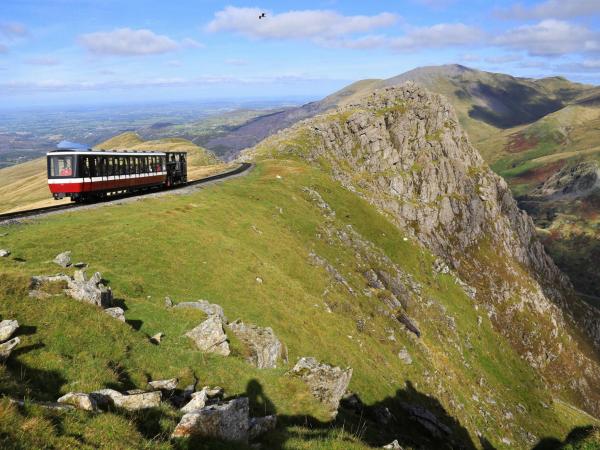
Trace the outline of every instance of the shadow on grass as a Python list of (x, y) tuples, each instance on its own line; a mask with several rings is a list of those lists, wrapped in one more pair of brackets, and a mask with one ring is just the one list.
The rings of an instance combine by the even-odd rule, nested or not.
[(552, 437), (543, 438), (534, 446), (532, 450), (557, 450), (565, 448), (565, 446), (570, 445), (570, 448), (595, 449), (600, 447), (600, 428), (593, 426), (584, 426), (582, 427), (576, 427), (569, 433), (564, 442)]
[(31, 351), (44, 347), (44, 343), (35, 344), (16, 348), (12, 353), (9, 359), (5, 364), (7, 376), (0, 379), (0, 392), (18, 399), (29, 398), (33, 398), (45, 401), (54, 401), (61, 396), (61, 388), (67, 381), (59, 371), (34, 368), (20, 361), (17, 357), (25, 354)]
[[(407, 380), (405, 389), (398, 389), (395, 395), (373, 404), (366, 405), (355, 395), (342, 402), (337, 417), (330, 421), (321, 421), (311, 416), (302, 415), (294, 416), (279, 415), (277, 430), (266, 435), (261, 440), (267, 449), (283, 449), (289, 440), (315, 441), (344, 440), (374, 447), (380, 447), (396, 440), (402, 446), (422, 448), (456, 449), (473, 450), (477, 448), (466, 429), (454, 417), (450, 416), (437, 399), (418, 391), (411, 382)], [(275, 413), (275, 407), (265, 395), (259, 382), (253, 379), (248, 384), (247, 390), (252, 414), (261, 415)], [(482, 437), (487, 444), (484, 448), (493, 449), (492, 445)]]

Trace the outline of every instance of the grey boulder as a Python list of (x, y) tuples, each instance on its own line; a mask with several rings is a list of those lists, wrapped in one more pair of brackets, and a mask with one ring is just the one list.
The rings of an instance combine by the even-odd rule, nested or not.
[(111, 289), (103, 285), (101, 275), (98, 271), (88, 280), (85, 270), (79, 270), (75, 272), (73, 280), (69, 279), (66, 293), (76, 300), (87, 302), (103, 308), (111, 307), (113, 298)]
[(346, 391), (352, 376), (352, 368), (343, 369), (339, 367), (334, 367), (327, 364), (319, 363), (314, 357), (303, 357), (297, 363), (291, 371), (291, 375), (299, 377), (308, 385), (314, 397), (330, 409), (332, 416), (337, 415), (337, 410), (341, 399)]
[(9, 339), (14, 333), (18, 329), (19, 325), (17, 320), (4, 320), (0, 322), (0, 342), (3, 342)]
[(20, 343), (20, 339), (17, 337), (14, 338), (1, 344), (0, 345), (0, 361), (5, 361), (9, 357), (12, 352)]
[(277, 415), (267, 415), (269, 416), (250, 418), (249, 421), (249, 436), (250, 440), (255, 439), (263, 434), (273, 430), (276, 426), (277, 422)]
[(277, 368), (277, 361), (281, 355), (283, 347), (271, 328), (265, 328), (259, 327), (253, 324), (245, 324), (239, 320), (229, 324), (229, 327), (236, 336), (248, 346), (250, 353), (248, 358), (249, 362), (259, 368)]
[(112, 307), (104, 310), (105, 313), (114, 318), (123, 322), (127, 321), (126, 320), (124, 315), (124, 311), (122, 308), (118, 307)]
[(62, 253), (61, 253), (54, 258), (53, 262), (58, 265), (65, 268), (70, 266), (71, 264), (71, 251), (67, 251)]
[(249, 437), (249, 403), (246, 397), (231, 400), (222, 404), (207, 406), (201, 409), (185, 414), (173, 432), (172, 437), (176, 438), (180, 437), (197, 436), (236, 442), (247, 442)]
[(181, 411), (185, 413), (193, 412), (201, 409), (205, 407), (208, 400), (207, 390), (205, 388), (200, 391), (191, 394), (191, 399), (186, 405), (181, 408)]
[(0, 249), (0, 257), (7, 257), (12, 253), (8, 250), (4, 249)]
[(186, 333), (187, 336), (193, 340), (197, 347), (199, 349), (204, 352), (218, 354), (224, 356), (228, 356), (230, 352), (229, 346), (226, 335), (223, 329), (223, 325), (219, 316), (211, 315), (208, 318), (195, 328)]
[(70, 392), (63, 396), (58, 399), (57, 403), (63, 404), (70, 405), (78, 409), (89, 411), (94, 411), (98, 410), (95, 399), (89, 394), (83, 393), (78, 393)]
[(147, 384), (154, 390), (159, 390), (172, 391), (176, 389), (179, 380), (176, 378), (171, 378), (173, 379), (158, 380), (152, 381)]
[(127, 410), (132, 411), (159, 407), (162, 397), (161, 392), (159, 391), (144, 392), (126, 395), (112, 389), (104, 389), (90, 394), (99, 406), (113, 406)]

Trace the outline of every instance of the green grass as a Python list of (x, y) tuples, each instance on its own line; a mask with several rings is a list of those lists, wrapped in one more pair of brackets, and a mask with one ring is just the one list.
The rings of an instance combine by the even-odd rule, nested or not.
[[(403, 417), (397, 400), (423, 403), (454, 428), (454, 442), (477, 443), (476, 430), (484, 430), (485, 437), (500, 449), (502, 436), (519, 443), (518, 427), (562, 439), (575, 424), (571, 416), (539, 406), (540, 398), (549, 403), (544, 385), (450, 277), (431, 274), (432, 256), (406, 237), (372, 206), (341, 187), (322, 172), (297, 161), (281, 160), (260, 162), (250, 175), (183, 196), (170, 196), (55, 216), (2, 229), (10, 234), (0, 238), (0, 247), (12, 250), (14, 259), (0, 259), (0, 318), (16, 318), (24, 327), (21, 349), (5, 366), (0, 366), (0, 392), (15, 397), (50, 401), (71, 390), (85, 392), (108, 386), (119, 389), (144, 388), (148, 379), (179, 377), (183, 387), (196, 377), (202, 385), (222, 385), (230, 396), (249, 392), (254, 413), (277, 412), (281, 418), (278, 430), (264, 439), (268, 448), (362, 448), (391, 441), (399, 430), (419, 444), (425, 442), (424, 431)], [(31, 406), (22, 411), (3, 402), (0, 407), (0, 439), (26, 447), (40, 447), (44, 441), (56, 447), (91, 446), (101, 438), (117, 447), (172, 448), (168, 437), (179, 417), (171, 408), (135, 415), (67, 413), (50, 413)], [(239, 319), (272, 328), (289, 349), (290, 362), (276, 369), (258, 370), (245, 363), (243, 346), (232, 338), (232, 355), (227, 358), (199, 353), (183, 334), (201, 321), (204, 315), (195, 311), (164, 308), (164, 297), (168, 295), (177, 302), (202, 298), (221, 305), (230, 320)], [(374, 254), (390, 259), (423, 286), (421, 297), (408, 311), (424, 334), (417, 340), (394, 319), (381, 314), (382, 305), (375, 295), (366, 296), (365, 261), (336, 237), (327, 237), (326, 230), (345, 231), (348, 224), (373, 246)], [(301, 381), (284, 375), (300, 356), (309, 356), (355, 370), (350, 387), (368, 405), (387, 405), (400, 420), (394, 427), (383, 428), (370, 420), (342, 412), (336, 423), (329, 423), (326, 413)], [(99, 270), (126, 307), (127, 325), (112, 319), (99, 310), (60, 295), (42, 300), (27, 297), (28, 280), (31, 275), (57, 273), (52, 257), (65, 250), (72, 250), (74, 260), (89, 262), (91, 271)], [(336, 284), (324, 269), (308, 262), (311, 250), (330, 261), (358, 294), (352, 297), (342, 285)], [(326, 219), (302, 189), (305, 185), (317, 190), (336, 212), (335, 219)], [(505, 407), (513, 410), (518, 402), (527, 408), (528, 415), (516, 415), (513, 424), (503, 419)], [(396, 355), (405, 346), (415, 362), (408, 367)], [(148, 337), (160, 331), (166, 334), (160, 346), (149, 344)], [(357, 329), (358, 318), (368, 323), (362, 332)], [(396, 341), (388, 341), (389, 330), (394, 330)], [(490, 414), (486, 419), (480, 414), (482, 406)], [(485, 401), (496, 397), (496, 405)], [(312, 417), (310, 426), (303, 418)]]

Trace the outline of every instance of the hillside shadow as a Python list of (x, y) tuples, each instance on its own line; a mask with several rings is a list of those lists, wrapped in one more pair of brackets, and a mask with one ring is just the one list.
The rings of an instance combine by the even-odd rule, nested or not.
[(9, 376), (7, 378), (0, 380), (0, 392), (17, 399), (22, 399), (25, 397), (29, 397), (45, 401), (54, 401), (62, 395), (61, 389), (67, 382), (66, 378), (57, 370), (50, 370), (35, 368), (20, 361), (18, 357), (31, 351), (44, 347), (42, 343), (34, 344), (16, 348), (12, 353), (5, 365), (7, 371)]
[(600, 434), (600, 428), (591, 425), (588, 426), (577, 427), (571, 430), (564, 441), (551, 437), (542, 438), (531, 450), (556, 450), (563, 449), (565, 446), (570, 445), (574, 448), (597, 448), (597, 441), (594, 441), (589, 447), (585, 445), (584, 441), (589, 438), (595, 437), (597, 440)]
[[(278, 415), (278, 424), (276, 430), (259, 439), (267, 449), (286, 449), (289, 440), (315, 441), (319, 442), (330, 439), (339, 439), (357, 442), (367, 446), (379, 448), (395, 440), (403, 447), (472, 450), (477, 448), (467, 431), (456, 418), (452, 417), (435, 397), (419, 392), (409, 380), (404, 389), (398, 389), (395, 394), (371, 405), (364, 404), (357, 395), (353, 394), (341, 402), (337, 417), (329, 421), (323, 421), (309, 415)], [(264, 407), (273, 404), (265, 395), (258, 380), (252, 380), (248, 385), (247, 394), (249, 398), (251, 410), (260, 416), (263, 411), (273, 414), (276, 407)], [(491, 449), (495, 448), (483, 437), (479, 440), (484, 448)]]

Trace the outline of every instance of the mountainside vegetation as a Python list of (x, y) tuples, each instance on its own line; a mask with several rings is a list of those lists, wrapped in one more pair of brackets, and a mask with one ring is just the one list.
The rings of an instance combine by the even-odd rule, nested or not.
[[(193, 438), (169, 439), (182, 413), (165, 401), (158, 407), (138, 412), (56, 411), (39, 405), (72, 391), (146, 389), (149, 381), (177, 377), (181, 386), (193, 384), (224, 387), (227, 397), (248, 396), (253, 417), (277, 413), (277, 428), (258, 439), (265, 448), (359, 449), (385, 445), (396, 439), (403, 448), (531, 448), (546, 445), (569, 448), (597, 445), (600, 406), (597, 313), (573, 296), (569, 281), (556, 268), (536, 239), (530, 218), (518, 210), (506, 184), (488, 168), (463, 131), (451, 106), (442, 98), (411, 84), (355, 97), (351, 105), (299, 123), (243, 154), (257, 165), (249, 175), (184, 195), (172, 195), (62, 214), (0, 228), (0, 248), (10, 249), (11, 255), (0, 259), (0, 317), (19, 320), (21, 345), (0, 368), (0, 390), (12, 399), (25, 400), (24, 407), (1, 399), (0, 444), (7, 448), (40, 447), (233, 448), (237, 446)], [(287, 357), (274, 368), (258, 369), (247, 362), (251, 348), (228, 330), (230, 356), (200, 352), (185, 334), (206, 318), (202, 311), (169, 307), (166, 296), (176, 304), (201, 299), (220, 305), (228, 317), (271, 328), (287, 349)], [(95, 306), (74, 301), (53, 284), (40, 299), (30, 296), (31, 276), (55, 274), (54, 257), (65, 250), (100, 273), (125, 313), (126, 323), (114, 319)], [(335, 418), (302, 381), (288, 374), (299, 357), (308, 357), (353, 371), (348, 390)], [(159, 345), (149, 342), (158, 332), (165, 333)], [(75, 276), (75, 268), (60, 269)]]

